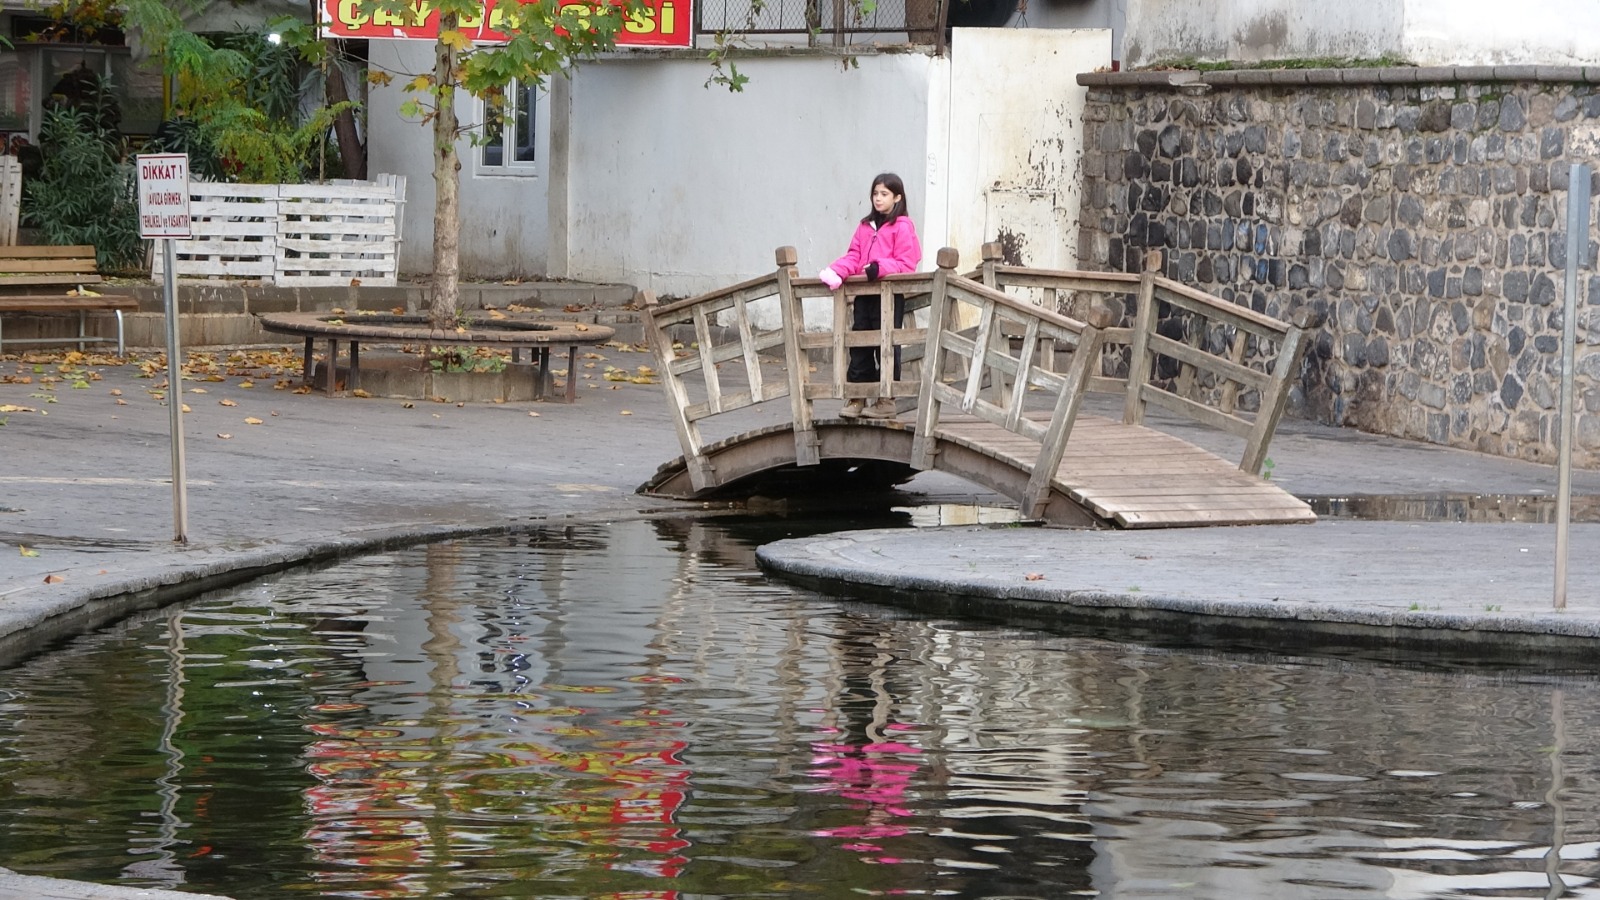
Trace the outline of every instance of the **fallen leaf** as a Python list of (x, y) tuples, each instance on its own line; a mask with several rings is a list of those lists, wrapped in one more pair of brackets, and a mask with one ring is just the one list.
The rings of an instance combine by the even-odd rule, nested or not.
[(1045, 580), (1045, 575), (1041, 573), (1028, 573), (1024, 576), (1026, 581), (1038, 581)]
[(402, 403), (402, 408), (406, 409), (410, 409), (414, 408), (414, 403), (408, 401)]
[(238, 385), (239, 388), (246, 389), (250, 389), (255, 387), (254, 381), (244, 380), (246, 381), (241, 381)]
[(622, 410), (619, 414), (623, 416), (631, 416), (632, 412), (628, 410)]
[(109, 392), (111, 396), (118, 397), (122, 395), (122, 391), (119, 389), (113, 389)]
[(218, 433), (217, 436), (219, 439), (228, 440), (232, 438), (232, 435), (229, 433)]
[(36, 550), (25, 546), (19, 546), (19, 550), (22, 557), (38, 557), (40, 553)]
[(237, 402), (230, 399), (226, 398), (219, 400), (219, 405), (227, 407), (233, 407), (237, 406)]
[(192, 412), (191, 408), (186, 404), (180, 404), (182, 413), (188, 413)]
[(536, 411), (531, 411), (527, 414), (531, 417), (540, 417), (540, 413)]
[(373, 394), (363, 389), (355, 389), (350, 392), (350, 396), (360, 398), (371, 398)]
[(119, 398), (115, 401), (117, 405), (128, 405), (127, 401)]
[(247, 425), (260, 425), (264, 424), (262, 419), (254, 417), (248, 417), (244, 420)]
[(37, 409), (23, 406), (7, 404), (8, 405), (0, 405), (0, 413), (36, 412)]
[(204, 394), (209, 393), (206, 389), (197, 387), (189, 389), (189, 393)]
[(60, 575), (52, 574), (47, 576), (42, 580), (46, 584), (54, 584), (63, 583), (66, 579)]

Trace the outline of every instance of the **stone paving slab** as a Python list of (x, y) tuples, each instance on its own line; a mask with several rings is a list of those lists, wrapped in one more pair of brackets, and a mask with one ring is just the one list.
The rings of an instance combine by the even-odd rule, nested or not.
[[(950, 595), (942, 609), (992, 615), (1002, 610), (988, 601), (1035, 603), (1091, 617), (1189, 629), (1195, 616), (1236, 620), (1234, 632), (1253, 630), (1268, 638), (1267, 644), (1367, 637), (1367, 643), (1449, 647), (1489, 644), (1520, 648), (1546, 646), (1565, 652), (1576, 638), (1592, 653), (1600, 636), (1600, 569), (1588, 563), (1600, 548), (1600, 525), (1574, 525), (1566, 611), (1552, 609), (1554, 527), (1534, 524), (1442, 524), (1342, 520), (1295, 526), (1260, 526), (1152, 531), (1103, 531), (1013, 527), (968, 527), (918, 531), (872, 530), (786, 540), (760, 547), (758, 558), (765, 568), (817, 583)], [(1033, 609), (1031, 617), (1052, 616), (1052, 609)]]

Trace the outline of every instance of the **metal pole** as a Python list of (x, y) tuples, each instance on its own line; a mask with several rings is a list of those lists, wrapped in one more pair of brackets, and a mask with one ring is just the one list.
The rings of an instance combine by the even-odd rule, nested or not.
[(1580, 163), (1570, 166), (1568, 201), (1565, 296), (1564, 298), (1558, 465), (1556, 560), (1553, 608), (1566, 609), (1568, 548), (1570, 517), (1572, 434), (1574, 427), (1574, 405), (1575, 353), (1579, 271), (1587, 257), (1591, 187), (1589, 169)]
[(183, 392), (179, 335), (179, 323), (175, 287), (175, 254), (172, 238), (162, 240), (164, 257), (164, 306), (167, 328), (168, 390), (169, 421), (175, 531), (174, 542), (181, 544), (188, 543), (188, 520), (186, 496), (185, 458), (182, 425)]

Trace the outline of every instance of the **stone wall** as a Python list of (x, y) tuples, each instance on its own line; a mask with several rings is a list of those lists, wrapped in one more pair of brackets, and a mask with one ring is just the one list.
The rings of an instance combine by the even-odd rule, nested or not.
[[(1567, 187), (1571, 162), (1600, 166), (1600, 68), (1475, 67), (1469, 68), (1117, 73), (1079, 76), (1090, 89), (1085, 131), (1085, 186), (1079, 256), (1085, 268), (1137, 271), (1148, 248), (1163, 250), (1166, 275), (1275, 316), (1309, 304), (1328, 314), (1291, 401), (1291, 413), (1333, 424), (1531, 460), (1553, 461), (1556, 445)], [(1600, 302), (1600, 278), (1594, 274), (1595, 231), (1580, 291), (1576, 462), (1600, 466), (1600, 316), (1586, 311)]]

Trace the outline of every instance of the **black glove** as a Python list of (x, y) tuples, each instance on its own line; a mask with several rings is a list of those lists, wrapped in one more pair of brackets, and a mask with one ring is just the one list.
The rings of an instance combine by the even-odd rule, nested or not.
[(866, 265), (864, 269), (864, 274), (869, 282), (875, 282), (879, 279), (880, 275), (879, 263), (875, 261)]

